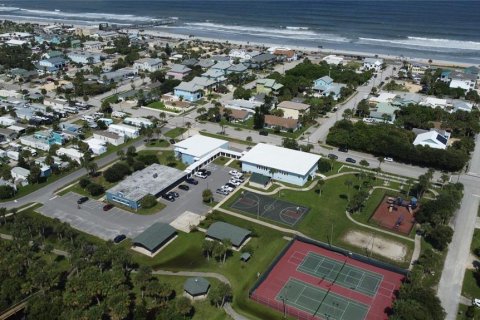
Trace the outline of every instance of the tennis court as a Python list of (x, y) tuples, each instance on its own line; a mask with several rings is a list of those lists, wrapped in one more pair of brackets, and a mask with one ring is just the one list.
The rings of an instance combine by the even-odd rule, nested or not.
[(364, 320), (368, 312), (369, 306), (338, 295), (296, 279), (290, 279), (285, 285), (276, 297), (277, 300), (288, 305), (306, 312), (314, 317), (320, 317), (325, 319), (346, 320)]
[(248, 191), (242, 191), (240, 195), (230, 207), (239, 211), (256, 217), (260, 217), (266, 219), (291, 226), (295, 226), (308, 212), (309, 208), (268, 196)]
[(349, 289), (371, 296), (375, 296), (379, 287), (379, 286), (383, 279), (382, 275), (373, 273), (347, 264), (347, 258), (343, 263), (339, 261), (331, 259), (327, 257), (316, 254), (312, 252), (309, 252), (298, 266), (297, 270), (336, 284)]
[(319, 245), (307, 239), (301, 240), (297, 237), (260, 279), (250, 294), (251, 299), (268, 306), (282, 313), (287, 314), (296, 319), (307, 320), (388, 320), (388, 310), (390, 309), (406, 273), (402, 269), (387, 265), (372, 259), (356, 255), (346, 250), (333, 250), (326, 244)]

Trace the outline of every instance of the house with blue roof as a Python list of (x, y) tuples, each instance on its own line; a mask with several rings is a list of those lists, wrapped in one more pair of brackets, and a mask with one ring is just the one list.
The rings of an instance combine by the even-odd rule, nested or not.
[(341, 89), (347, 86), (345, 84), (335, 83), (331, 77), (327, 76), (324, 76), (314, 81), (313, 90), (317, 92), (318, 92), (319, 95), (327, 97), (328, 96), (332, 96), (334, 100), (338, 100), (341, 96)]

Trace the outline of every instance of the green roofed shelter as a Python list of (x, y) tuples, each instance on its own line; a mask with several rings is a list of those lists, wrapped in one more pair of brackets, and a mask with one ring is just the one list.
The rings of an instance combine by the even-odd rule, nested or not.
[(190, 296), (195, 297), (203, 296), (207, 294), (210, 287), (210, 285), (209, 281), (202, 277), (191, 277), (193, 278), (188, 278), (184, 284), (184, 291), (190, 295)]
[(143, 232), (133, 239), (133, 245), (141, 247), (147, 250), (151, 253), (154, 253), (176, 235), (176, 230), (168, 224), (162, 223), (157, 222), (152, 225)]
[(226, 240), (230, 240), (233, 246), (239, 248), (243, 243), (250, 235), (252, 231), (238, 227), (234, 225), (223, 222), (215, 222), (208, 228), (207, 233), (207, 237), (217, 240), (221, 241)]

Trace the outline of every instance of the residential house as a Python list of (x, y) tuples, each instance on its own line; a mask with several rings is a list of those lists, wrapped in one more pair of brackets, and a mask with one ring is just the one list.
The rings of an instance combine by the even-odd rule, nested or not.
[(123, 137), (132, 138), (137, 138), (139, 135), (139, 128), (134, 127), (132, 126), (121, 124), (113, 124), (108, 127), (108, 132), (112, 132), (117, 134)]
[(200, 59), (196, 65), (200, 66), (202, 69), (206, 69), (212, 67), (216, 62), (212, 59)]
[(273, 55), (281, 57), (280, 58), (280, 59), (288, 61), (295, 61), (299, 58), (298, 57), (295, 51), (295, 50), (288, 48), (274, 48), (276, 49), (272, 51)]
[(253, 114), (251, 113), (253, 112), (241, 109), (237, 109), (220, 107), (220, 113), (225, 116), (227, 110), (230, 121), (237, 122), (243, 122), (251, 118)]
[(101, 54), (82, 51), (75, 51), (68, 53), (67, 56), (72, 62), (80, 64), (96, 64), (100, 62), (102, 57)]
[(140, 128), (145, 127), (152, 127), (155, 125), (149, 119), (137, 117), (127, 117), (123, 119), (124, 124), (125, 124)]
[(169, 71), (166, 74), (167, 77), (175, 79), (181, 80), (192, 71), (192, 69), (184, 65), (178, 64), (173, 64)]
[(5, 126), (7, 127), (15, 124), (16, 122), (16, 120), (8, 117), (0, 117), (0, 124), (1, 126)]
[(83, 141), (88, 144), (89, 148), (89, 149), (92, 153), (96, 155), (100, 155), (106, 152), (107, 150), (106, 142), (104, 140), (93, 138), (88, 139)]
[(301, 116), (305, 115), (310, 109), (310, 105), (307, 104), (290, 101), (283, 101), (277, 105), (277, 109), (282, 110), (283, 112), (283, 117), (286, 118), (298, 120)]
[(413, 143), (416, 147), (417, 145), (426, 146), (436, 149), (441, 149), (446, 150), (450, 136), (450, 133), (445, 131), (441, 131), (433, 129), (430, 131), (415, 129), (413, 131), (419, 132), (416, 137)]
[(240, 64), (232, 64), (227, 70), (227, 74), (235, 73), (240, 74), (247, 72), (248, 68), (248, 66), (242, 63), (238, 63)]
[(255, 69), (262, 69), (277, 62), (278, 57), (276, 55), (268, 53), (263, 53), (254, 57), (248, 62), (244, 63), (247, 64), (250, 68)]
[(136, 76), (138, 74), (138, 70), (131, 68), (123, 68), (114, 71), (106, 72), (101, 75), (101, 81), (108, 83), (118, 82), (130, 77)]
[(478, 75), (460, 72), (456, 71), (452, 71), (449, 75), (449, 79), (451, 80), (449, 86), (451, 88), (460, 88), (466, 91), (469, 91), (475, 89)]
[(45, 97), (43, 103), (46, 106), (48, 106), (54, 109), (58, 109), (63, 110), (64, 108), (69, 106), (68, 100), (51, 98)]
[(62, 69), (66, 66), (67, 62), (63, 57), (56, 57), (54, 58), (39, 60), (37, 68), (41, 70), (45, 68), (50, 72), (55, 71)]
[(87, 41), (83, 43), (83, 50), (87, 50), (85, 51), (92, 50), (101, 50), (104, 46), (105, 45), (103, 42), (97, 41)]
[(395, 112), (401, 108), (391, 105), (393, 104), (383, 102), (382, 103), (378, 103), (374, 109), (370, 111), (370, 116), (369, 114), (370, 119), (374, 119), (375, 122), (384, 122), (393, 124), (396, 118)]
[(224, 82), (228, 79), (225, 76), (225, 72), (222, 70), (210, 68), (206, 72), (202, 74), (202, 77), (206, 77), (207, 78), (212, 79), (219, 83), (219, 84)]
[(222, 61), (218, 62), (208, 70), (217, 70), (223, 72), (224, 76), (225, 75), (229, 72), (226, 71), (233, 65), (228, 61)]
[(378, 96), (373, 96), (368, 99), (368, 102), (371, 104), (375, 105), (379, 103), (390, 103), (394, 101), (394, 100), (397, 96), (397, 94), (395, 93), (385, 92), (383, 91), (379, 93)]
[(257, 93), (261, 93), (278, 95), (280, 90), (284, 86), (281, 84), (276, 82), (276, 81), (277, 80), (264, 78), (265, 79), (258, 79), (256, 82), (256, 89)]
[(62, 148), (64, 147), (57, 149), (56, 154), (59, 156), (65, 156), (72, 160), (77, 162), (77, 163), (81, 164), (84, 156), (84, 153), (83, 153), (76, 149), (72, 148)]
[(250, 111), (254, 111), (256, 107), (260, 107), (262, 103), (254, 101), (239, 99), (235, 99), (227, 102), (225, 105), (226, 108), (242, 110)]
[(259, 55), (261, 53), (258, 51), (253, 50), (237, 49), (232, 49), (229, 54), (230, 60), (232, 63), (237, 60), (241, 62), (250, 60), (254, 57)]
[(421, 103), (420, 101), (420, 105), (433, 108), (437, 108), (446, 109), (449, 105), (447, 99), (441, 99), (433, 97), (426, 97)]
[(372, 70), (376, 72), (380, 71), (384, 62), (383, 59), (375, 58), (365, 58), (363, 62), (362, 70)]
[(17, 132), (13, 130), (4, 128), (0, 128), (0, 143), (3, 143), (13, 141), (17, 136)]
[(96, 131), (92, 134), (95, 139), (104, 141), (113, 145), (116, 146), (123, 144), (125, 141), (124, 136), (118, 134), (114, 132), (104, 131)]
[(163, 61), (161, 59), (155, 58), (144, 58), (138, 60), (134, 62), (133, 68), (140, 71), (140, 70), (144, 71), (153, 72), (157, 71), (161, 69), (163, 65)]
[(346, 87), (346, 85), (333, 82), (333, 79), (328, 76), (324, 76), (314, 81), (314, 83), (313, 90), (317, 92), (322, 96), (331, 96), (334, 100), (338, 100), (341, 96), (341, 89), (345, 87)]
[(63, 52), (59, 51), (52, 50), (48, 51), (41, 56), (42, 59), (50, 59), (58, 57), (62, 57), (64, 56)]
[(264, 123), (266, 128), (276, 129), (277, 128), (281, 130), (282, 131), (296, 131), (300, 126), (298, 120), (289, 118), (285, 118), (272, 115), (265, 115), (264, 119)]
[(210, 90), (214, 90), (218, 86), (218, 82), (216, 80), (204, 77), (196, 77), (188, 82), (181, 82), (178, 86), (174, 88), (174, 95), (179, 98), (183, 97), (183, 99), (192, 102), (197, 101), (202, 98), (205, 92)]
[(423, 99), (423, 98), (420, 94), (414, 93), (400, 93), (395, 96), (393, 100), (390, 100), (392, 105), (399, 107), (405, 107), (409, 105), (416, 105), (420, 103)]
[(15, 184), (20, 183), (24, 185), (28, 184), (28, 178), (30, 174), (30, 170), (26, 169), (22, 167), (13, 167), (11, 170), (11, 175), (14, 180), (15, 180)]
[(199, 61), (200, 60), (198, 60), (194, 58), (189, 58), (191, 59), (186, 59), (181, 62), (181, 66), (182, 65), (189, 67), (193, 67), (197, 65)]
[(462, 111), (467, 112), (471, 112), (473, 108), (473, 107), (472, 103), (466, 101), (460, 100), (453, 100), (452, 103), (452, 112)]
[(430, 66), (426, 64), (418, 63), (411, 63), (409, 66), (409, 71), (413, 74), (417, 74), (421, 75), (425, 74), (425, 72)]
[(45, 151), (48, 151), (52, 145), (62, 145), (64, 142), (64, 138), (62, 134), (54, 131), (48, 130), (38, 131), (32, 135), (24, 136), (20, 137), (20, 142), (24, 145), (29, 146), (33, 148)]

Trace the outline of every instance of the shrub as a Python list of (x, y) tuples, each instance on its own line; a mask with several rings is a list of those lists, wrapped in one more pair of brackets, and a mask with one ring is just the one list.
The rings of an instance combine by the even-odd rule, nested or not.
[(145, 164), (141, 161), (135, 161), (132, 166), (133, 170), (133, 171), (137, 171), (141, 170), (145, 168)]
[(125, 177), (126, 175), (130, 174), (130, 170), (128, 166), (126, 164), (122, 163), (117, 163), (112, 166), (106, 170), (105, 170), (103, 174), (106, 181), (111, 182), (115, 182), (119, 181)]
[(155, 163), (159, 163), (158, 157), (154, 154), (141, 154), (136, 157), (137, 160), (142, 162), (147, 166)]
[(83, 189), (84, 189), (91, 183), (89, 179), (85, 178), (82, 178), (79, 182), (80, 187)]
[(7, 199), (13, 197), (15, 193), (15, 189), (12, 187), (8, 185), (3, 185), (1, 186), (0, 187), (0, 199)]
[(105, 190), (103, 186), (99, 184), (95, 183), (90, 183), (86, 188), (89, 193), (93, 196), (98, 196), (104, 193)]
[(140, 203), (141, 207), (146, 209), (154, 207), (157, 203), (157, 201), (156, 197), (150, 194), (145, 195), (140, 201)]

